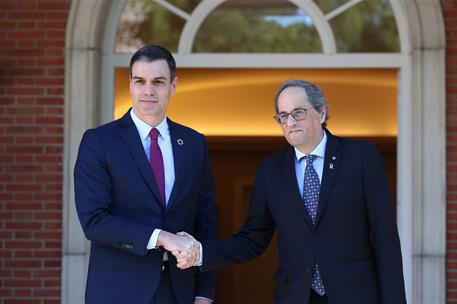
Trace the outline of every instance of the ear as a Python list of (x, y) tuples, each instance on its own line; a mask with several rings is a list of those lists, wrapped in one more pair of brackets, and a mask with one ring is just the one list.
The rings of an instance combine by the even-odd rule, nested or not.
[(175, 78), (173, 80), (171, 84), (172, 86), (172, 90), (171, 95), (173, 95), (175, 93), (178, 80), (178, 78), (176, 75)]
[(322, 111), (320, 115), (320, 118), (321, 124), (325, 122), (326, 116), (326, 111)]
[(133, 75), (129, 74), (129, 91), (132, 96), (132, 91), (133, 85), (132, 80), (132, 76)]

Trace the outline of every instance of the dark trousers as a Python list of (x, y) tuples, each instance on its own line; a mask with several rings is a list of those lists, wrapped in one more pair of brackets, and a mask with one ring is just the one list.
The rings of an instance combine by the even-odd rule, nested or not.
[(166, 264), (166, 265), (163, 269), (161, 274), (160, 283), (154, 298), (153, 304), (177, 304), (177, 302), (172, 285), (171, 281), (170, 272), (169, 274), (168, 264)]
[(322, 297), (313, 290), (311, 290), (311, 296), (310, 294), (309, 304), (327, 304), (329, 303), (327, 297), (327, 296), (325, 293)]

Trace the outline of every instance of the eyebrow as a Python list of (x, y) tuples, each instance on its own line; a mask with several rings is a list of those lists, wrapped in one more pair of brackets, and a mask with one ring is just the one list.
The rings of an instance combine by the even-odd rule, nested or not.
[[(159, 76), (157, 77), (156, 77), (152, 80), (167, 80), (167, 77), (163, 76)], [(143, 77), (137, 76), (133, 76), (132, 79), (135, 80), (142, 80), (145, 78)]]
[(297, 110), (302, 110), (307, 108), (299, 107), (298, 107), (291, 110), (293, 111), (290, 112), (282, 111), (278, 113), (291, 113)]

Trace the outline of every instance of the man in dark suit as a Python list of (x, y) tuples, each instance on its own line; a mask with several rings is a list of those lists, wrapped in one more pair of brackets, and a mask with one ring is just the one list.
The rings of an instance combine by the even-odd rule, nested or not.
[(266, 158), (260, 163), (252, 192), (248, 214), (245, 222), (238, 233), (227, 240), (202, 242), (203, 256), (175, 253), (178, 258), (178, 266), (183, 268), (200, 263), (203, 270), (212, 270), (235, 263), (240, 263), (258, 256), (266, 249), (276, 229), (278, 238), (279, 268), (276, 274), (275, 302), (283, 304), (310, 303), (351, 304), (400, 304), (406, 302), (405, 296), (400, 245), (388, 183), (382, 162), (374, 146), (368, 143), (334, 136), (325, 128), (327, 117), (327, 103), (320, 89), (311, 83), (299, 80), (290, 80), (282, 84), (275, 98), (276, 118), (290, 146)]
[(215, 272), (201, 273), (195, 269), (181, 270), (176, 267), (176, 259), (166, 251), (174, 250), (193, 251), (195, 243), (191, 238), (176, 237), (175, 232), (188, 231), (201, 241), (216, 238), (216, 225), (214, 195), (214, 183), (204, 136), (191, 129), (176, 123), (165, 117), (170, 97), (176, 90), (176, 67), (174, 59), (169, 51), (159, 46), (146, 46), (136, 52), (130, 60), (130, 91), (132, 98), (132, 108), (120, 119), (94, 129), (87, 130), (82, 139), (74, 171), (76, 207), (84, 233), (91, 242), (91, 250), (86, 291), (86, 303), (101, 303), (208, 304), (214, 298), (216, 279)]

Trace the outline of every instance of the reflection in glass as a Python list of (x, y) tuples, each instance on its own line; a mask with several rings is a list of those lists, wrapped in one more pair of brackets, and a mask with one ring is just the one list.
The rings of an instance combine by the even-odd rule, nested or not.
[(193, 52), (238, 52), (242, 53), (259, 52), (283, 53), (306, 52), (321, 52), (322, 48), (319, 36), (310, 17), (305, 12), (289, 2), (277, 0), (267, 1), (253, 0), (249, 1), (229, 0), (221, 5), (212, 12), (202, 24), (196, 36), (193, 47)]
[[(173, 52), (177, 51), (180, 34), (184, 25), (185, 21), (178, 16), (170, 12), (158, 4), (151, 0), (128, 0), (125, 5), (124, 9), (120, 18), (117, 31), (115, 52), (134, 52), (139, 48), (146, 44), (159, 44), (169, 49)], [(190, 7), (199, 1), (180, 1), (176, 0), (172, 2), (187, 2)]]
[[(321, 40), (312, 21), (307, 13), (287, 0), (228, 0), (216, 8), (203, 22), (196, 35), (193, 45), (193, 52), (222, 53), (289, 53), (322, 52)], [(338, 52), (400, 52), (400, 44), (394, 15), (389, 0), (364, 0), (329, 20), (336, 42)], [(176, 53), (181, 33), (186, 21), (181, 17), (169, 11), (153, 0), (127, 0), (118, 24), (115, 52), (132, 52), (146, 44), (159, 44), (164, 46)], [(328, 14), (350, 0), (313, 0), (324, 14)], [(190, 15), (201, 0), (167, 0), (169, 4)]]
[[(194, 8), (198, 5), (201, 0), (167, 0), (167, 2), (189, 14), (191, 14)], [(152, 1), (154, 0), (149, 0)]]
[[(336, 42), (338, 52), (397, 52), (401, 49), (394, 15), (388, 0), (364, 0), (346, 11), (335, 17), (329, 21), (333, 31)], [(320, 7), (324, 10), (340, 0), (316, 0)]]
[(314, 0), (315, 4), (319, 7), (324, 14), (326, 14), (330, 12), (344, 4), (348, 2), (350, 0)]

